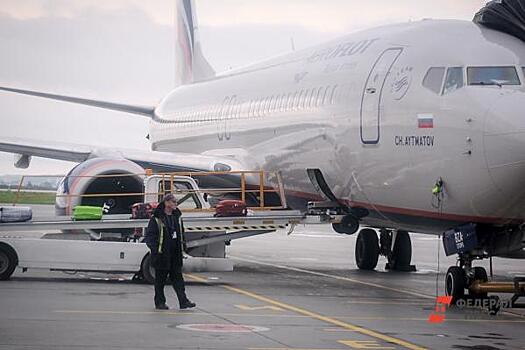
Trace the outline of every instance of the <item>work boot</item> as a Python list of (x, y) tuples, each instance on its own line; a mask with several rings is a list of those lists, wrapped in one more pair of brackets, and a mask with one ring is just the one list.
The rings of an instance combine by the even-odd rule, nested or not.
[(187, 299), (185, 301), (180, 303), (180, 309), (184, 309), (191, 308), (195, 307), (196, 305), (195, 303)]
[(169, 307), (165, 304), (158, 304), (160, 305), (156, 305), (155, 308), (158, 310), (169, 310)]

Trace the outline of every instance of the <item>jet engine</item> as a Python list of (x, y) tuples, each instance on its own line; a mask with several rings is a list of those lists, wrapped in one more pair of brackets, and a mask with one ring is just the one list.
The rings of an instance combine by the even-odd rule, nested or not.
[[(136, 163), (123, 159), (94, 158), (81, 163), (74, 167), (62, 180), (58, 188), (55, 206), (57, 216), (73, 215), (73, 207), (81, 205), (97, 206), (101, 207), (105, 205), (109, 208), (108, 214), (126, 214), (131, 213), (131, 205), (143, 201), (143, 183), (145, 170)], [(95, 234), (92, 230), (88, 230), (93, 238)], [(102, 230), (97, 230), (96, 234), (99, 235)], [(125, 234), (128, 232), (120, 232)]]

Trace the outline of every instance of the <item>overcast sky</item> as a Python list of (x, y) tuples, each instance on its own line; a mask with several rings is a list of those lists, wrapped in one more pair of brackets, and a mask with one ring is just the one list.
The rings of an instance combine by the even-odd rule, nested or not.
[[(54, 92), (62, 94), (137, 104), (154, 105), (173, 88), (173, 50), (174, 31), (173, 26), (174, 0), (114, 0), (108, 1), (84, 0), (0, 0), (0, 85)], [(218, 72), (291, 51), (291, 37), (298, 50), (347, 33), (385, 24), (420, 20), (424, 18), (449, 18), (471, 20), (476, 11), (485, 4), (486, 0), (371, 0), (365, 1), (343, 0), (196, 0), (204, 54)], [(0, 138), (13, 136), (48, 141), (69, 142), (117, 147), (149, 149), (149, 144), (145, 137), (148, 132), (148, 121), (144, 118), (87, 107), (0, 92)], [(13, 167), (13, 155), (0, 152), (0, 174), (23, 174), (64, 173), (74, 164), (34, 158), (31, 167), (25, 171)]]

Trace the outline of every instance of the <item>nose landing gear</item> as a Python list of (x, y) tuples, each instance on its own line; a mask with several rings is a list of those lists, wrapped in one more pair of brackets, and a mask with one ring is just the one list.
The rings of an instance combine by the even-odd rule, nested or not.
[[(482, 286), (488, 285), (488, 276), (485, 268), (477, 266), (472, 268), (472, 262), (475, 257), (467, 254), (461, 254), (459, 258), (459, 266), (453, 266), (448, 269), (445, 278), (445, 294), (452, 297), (452, 305), (459, 305), (460, 301), (464, 305), (477, 305), (488, 309), (489, 314), (494, 315), (499, 311), (501, 303), (498, 296), (493, 296), (489, 297), (486, 291)], [(467, 304), (467, 300), (472, 302)]]

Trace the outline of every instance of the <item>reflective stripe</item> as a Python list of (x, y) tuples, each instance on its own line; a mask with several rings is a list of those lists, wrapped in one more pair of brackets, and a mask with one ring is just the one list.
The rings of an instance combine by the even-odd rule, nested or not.
[(158, 253), (160, 254), (162, 253), (162, 249), (164, 233), (164, 225), (161, 220), (160, 218), (155, 218), (156, 221), (160, 232), (159, 242)]

